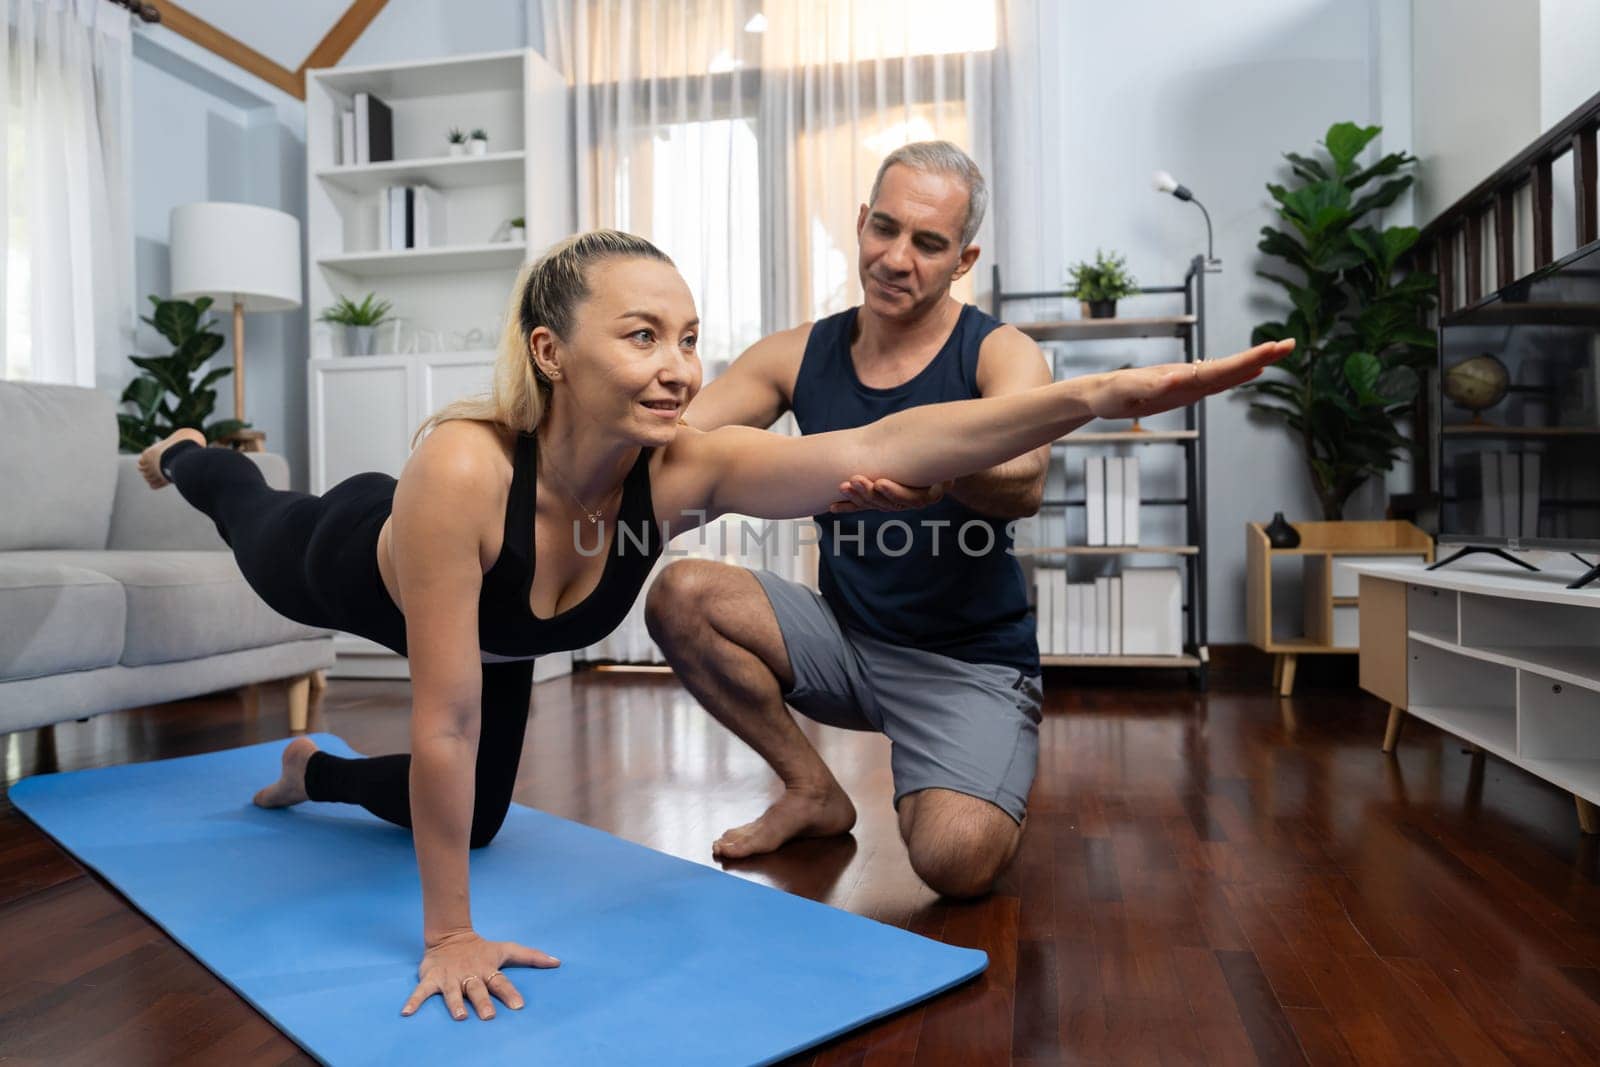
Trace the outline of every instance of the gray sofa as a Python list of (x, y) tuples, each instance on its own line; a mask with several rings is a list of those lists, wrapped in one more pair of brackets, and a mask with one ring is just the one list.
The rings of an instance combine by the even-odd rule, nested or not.
[[(152, 492), (137, 471), (135, 457), (118, 455), (114, 396), (89, 389), (0, 382), (0, 733), (274, 680), (288, 679), (291, 728), (304, 730), (310, 687), (334, 661), (332, 635), (288, 620), (265, 605), (246, 583), (211, 521), (186, 503), (171, 486)], [(281, 456), (251, 455), (276, 487), (287, 485), (287, 467)]]

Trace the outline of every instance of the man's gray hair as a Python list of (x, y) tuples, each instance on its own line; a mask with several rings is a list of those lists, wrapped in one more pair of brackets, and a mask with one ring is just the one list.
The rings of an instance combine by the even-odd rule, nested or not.
[(885, 174), (896, 163), (921, 172), (945, 174), (961, 180), (968, 190), (968, 203), (960, 241), (963, 248), (972, 243), (985, 216), (989, 196), (986, 182), (979, 168), (967, 153), (951, 142), (939, 140), (908, 143), (894, 150), (882, 161), (871, 189), (869, 206), (876, 202)]

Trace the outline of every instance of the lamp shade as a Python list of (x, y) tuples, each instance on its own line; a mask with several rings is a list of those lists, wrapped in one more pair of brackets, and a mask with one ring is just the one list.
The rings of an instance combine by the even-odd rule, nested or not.
[(192, 299), (206, 295), (227, 306), (239, 301), (247, 311), (289, 310), (301, 305), (301, 249), (299, 220), (287, 213), (256, 205), (222, 202), (201, 202), (173, 208), (170, 218), (171, 290), (174, 299)]

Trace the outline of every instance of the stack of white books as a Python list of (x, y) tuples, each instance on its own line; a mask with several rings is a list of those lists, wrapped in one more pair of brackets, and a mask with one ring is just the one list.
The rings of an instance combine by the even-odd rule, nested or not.
[(1041, 655), (1121, 655), (1176, 656), (1182, 653), (1182, 578), (1177, 568), (1124, 568), (1120, 575), (1100, 577), (1091, 582), (1068, 583), (1065, 569), (1036, 567), (1035, 578), (1037, 638)]
[(443, 246), (446, 242), (446, 210), (443, 195), (439, 190), (425, 184), (388, 186), (382, 192), (380, 204), (379, 246), (386, 251)]
[(1140, 485), (1139, 462), (1136, 457), (1094, 456), (1084, 460), (1084, 478), (1087, 515), (1087, 544), (1091, 546), (1137, 546), (1140, 542)]

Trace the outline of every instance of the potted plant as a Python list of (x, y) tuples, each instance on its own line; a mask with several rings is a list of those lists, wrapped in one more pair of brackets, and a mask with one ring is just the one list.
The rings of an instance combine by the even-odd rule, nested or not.
[(1098, 249), (1094, 261), (1082, 261), (1071, 267), (1066, 296), (1080, 300), (1081, 314), (1087, 318), (1115, 318), (1115, 306), (1118, 299), (1138, 292), (1137, 282), (1127, 271), (1124, 258), (1114, 253), (1108, 255)]
[(447, 133), (448, 155), (454, 157), (465, 155), (467, 147), (466, 142), (468, 137), (458, 128), (453, 128)]
[(476, 128), (471, 131), (468, 150), (471, 155), (480, 156), (486, 154), (487, 150), (488, 136), (487, 132), (481, 128)]
[(526, 238), (525, 221), (524, 217), (519, 216), (511, 219), (509, 223), (509, 240), (514, 243), (526, 243)]
[(121, 403), (133, 405), (133, 413), (118, 413), (120, 451), (137, 453), (181, 427), (197, 428), (212, 442), (246, 428), (249, 424), (233, 418), (206, 422), (213, 411), (217, 394), (213, 384), (232, 373), (232, 366), (222, 366), (205, 373), (197, 382), (193, 378), (224, 343), (223, 335), (211, 329), (212, 319), (202, 317), (213, 302), (208, 296), (195, 301), (163, 300), (153, 294), (154, 315), (141, 318), (175, 346), (171, 355), (159, 357), (132, 355), (129, 359), (144, 372), (131, 381), (121, 395)]
[(1268, 417), (1283, 420), (1300, 439), (1325, 521), (1341, 520), (1347, 499), (1373, 474), (1387, 470), (1412, 446), (1397, 425), (1408, 413), (1419, 386), (1418, 370), (1433, 364), (1437, 339), (1422, 318), (1435, 299), (1436, 277), (1401, 266), (1401, 259), (1416, 242), (1419, 231), (1413, 227), (1380, 227), (1367, 223), (1367, 216), (1393, 203), (1415, 180), (1403, 171), (1418, 161), (1404, 152), (1391, 153), (1364, 167), (1356, 158), (1382, 129), (1345, 122), (1330, 126), (1323, 142), (1326, 159), (1285, 153), (1296, 180), (1291, 186), (1267, 185), (1287, 228), (1263, 227), (1258, 249), (1285, 262), (1299, 279), (1264, 270), (1256, 272), (1284, 289), (1292, 307), (1284, 320), (1264, 323), (1252, 331), (1251, 344), (1294, 337), (1297, 348), (1259, 380), (1241, 387), (1255, 396), (1250, 408)]
[(336, 303), (320, 312), (320, 321), (345, 327), (345, 348), (348, 355), (371, 355), (376, 327), (388, 319), (392, 304), (388, 301), (377, 300), (375, 293), (369, 293), (359, 305), (342, 295)]

